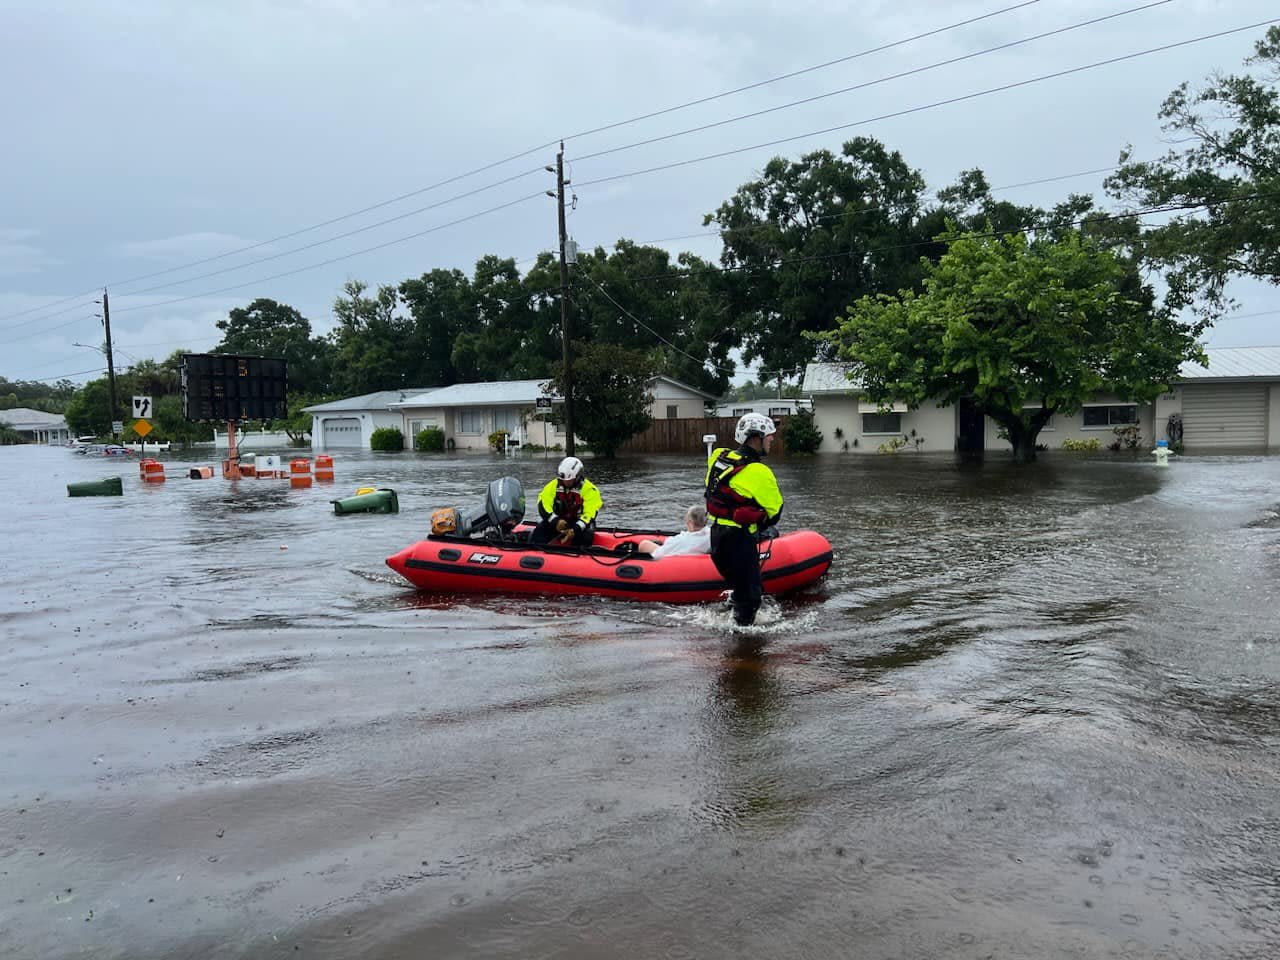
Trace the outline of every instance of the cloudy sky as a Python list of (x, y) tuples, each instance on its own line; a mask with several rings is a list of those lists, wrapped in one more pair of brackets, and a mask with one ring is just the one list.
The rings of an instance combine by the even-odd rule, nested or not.
[[(1165, 95), (1180, 82), (1239, 67), (1263, 27), (944, 106), (873, 119), (959, 96), (1278, 17), (1275, 0), (1172, 0), (1101, 23), (881, 83), (866, 83), (1144, 4), (1151, 0), (1035, 0), (979, 22), (690, 107), (596, 133), (586, 131), (814, 66), (1016, 5), (1021, 0), (830, 0), (538, 1), (439, 4), (418, 0), (0, 0), (0, 130), (0, 376), (86, 379), (103, 365), (90, 346), (102, 340), (93, 290), (110, 285), (113, 334), (123, 361), (216, 344), (215, 320), (260, 295), (296, 305), (320, 332), (329, 329), (333, 298), (347, 278), (390, 284), (439, 266), (467, 269), (486, 252), (524, 259), (555, 243), (555, 204), (540, 193), (554, 179), (541, 170), (563, 135), (578, 201), (568, 227), (581, 246), (699, 234), (702, 219), (775, 154), (793, 156), (861, 134), (879, 137), (940, 188), (966, 167), (982, 167), (995, 187), (1110, 167), (1126, 143), (1142, 158), (1165, 150), (1155, 114)], [(1279, 344), (1280, 290), (1242, 283), (1235, 292), (1241, 309), (1211, 333), (1211, 346)], [(996, 194), (1048, 206), (1071, 191), (1100, 193), (1102, 172)], [(590, 159), (592, 154), (856, 85), (864, 88)], [(718, 240), (701, 236), (661, 244), (716, 258)], [(652, 172), (639, 171), (783, 139), (795, 139)], [(494, 163), (489, 170), (425, 189)]]

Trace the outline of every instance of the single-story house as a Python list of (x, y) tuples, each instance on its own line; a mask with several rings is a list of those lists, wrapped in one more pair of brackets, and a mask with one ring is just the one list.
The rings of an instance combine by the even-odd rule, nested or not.
[(398, 411), (391, 410), (389, 405), (410, 396), (427, 394), (431, 388), (408, 388), (401, 390), (382, 391), (305, 407), (303, 411), (312, 415), (312, 450), (321, 451), (336, 449), (370, 449), (371, 434), (376, 429), (387, 427), (403, 429), (403, 419)]
[[(1060, 448), (1065, 440), (1098, 439), (1104, 446), (1113, 440), (1115, 428), (1136, 425), (1146, 446), (1168, 437), (1170, 416), (1176, 414), (1181, 418), (1184, 448), (1191, 452), (1227, 448), (1280, 448), (1280, 347), (1218, 348), (1210, 352), (1208, 368), (1190, 362), (1182, 366), (1178, 381), (1152, 404), (1136, 404), (1105, 393), (1093, 397), (1074, 415), (1055, 414), (1040, 434), (1038, 442)], [(809, 363), (801, 390), (814, 401), (815, 424), (823, 434), (821, 451), (876, 452), (882, 444), (907, 435), (909, 448), (930, 451), (1007, 449), (1007, 442), (999, 437), (1000, 426), (963, 403), (948, 407), (927, 403), (912, 411), (903, 403), (883, 407), (867, 400), (859, 385), (848, 379), (849, 366), (841, 363)]]
[[(548, 447), (564, 446), (564, 434), (551, 420), (551, 407), (563, 401), (543, 390), (546, 379), (537, 379), (456, 384), (444, 387), (386, 391), (303, 408), (313, 416), (312, 449), (369, 448), (369, 435), (376, 427), (391, 426), (401, 430), (408, 446), (421, 430), (434, 427), (443, 430), (451, 450), (488, 450), (490, 434), (505, 429), (513, 445), (535, 444)], [(650, 415), (657, 419), (701, 418), (714, 396), (670, 377), (656, 376), (650, 382)]]
[(772, 417), (782, 417), (793, 415), (797, 410), (812, 411), (813, 401), (809, 398), (796, 398), (772, 399), (764, 398), (753, 400), (722, 403), (717, 406), (715, 416), (720, 417), (739, 417), (747, 413), (758, 413)]
[(0, 423), (8, 424), (15, 432), (37, 443), (60, 445), (66, 445), (72, 438), (64, 416), (34, 409), (17, 407), (0, 411)]

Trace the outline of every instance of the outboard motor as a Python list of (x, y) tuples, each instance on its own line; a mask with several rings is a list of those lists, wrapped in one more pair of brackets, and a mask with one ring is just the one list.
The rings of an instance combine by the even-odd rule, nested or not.
[(516, 477), (504, 477), (490, 482), (483, 506), (467, 510), (460, 508), (445, 508), (432, 512), (432, 533), (438, 535), (471, 536), (492, 528), (501, 537), (506, 537), (524, 518), (526, 501), (522, 485)]

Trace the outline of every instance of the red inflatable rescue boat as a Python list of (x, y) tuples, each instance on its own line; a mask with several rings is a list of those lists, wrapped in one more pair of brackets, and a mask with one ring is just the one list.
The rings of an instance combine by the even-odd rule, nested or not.
[[(662, 541), (667, 534), (617, 530), (596, 530), (594, 545), (587, 548), (536, 546), (519, 542), (519, 534), (531, 528), (518, 528), (516, 540), (491, 540), (452, 536), (430, 536), (389, 557), (385, 563), (420, 589), (436, 592), (593, 595), (674, 603), (691, 603), (717, 600), (728, 587), (707, 554), (670, 556), (655, 560), (646, 555), (629, 552), (622, 544), (647, 539)], [(831, 544), (821, 535), (811, 530), (800, 530), (762, 541), (759, 546), (764, 593), (779, 595), (812, 583), (825, 575), (833, 559)]]

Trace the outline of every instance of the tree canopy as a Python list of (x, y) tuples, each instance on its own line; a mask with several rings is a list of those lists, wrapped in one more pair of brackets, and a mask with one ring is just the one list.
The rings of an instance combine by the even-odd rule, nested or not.
[[(611, 458), (624, 443), (650, 425), (648, 382), (655, 372), (647, 355), (613, 344), (578, 341), (573, 344), (576, 358), (573, 367), (574, 431), (597, 455)], [(550, 379), (551, 389), (563, 395), (565, 386), (563, 366), (559, 366)], [(557, 420), (563, 417), (563, 410), (557, 412)]]
[(1280, 285), (1280, 87), (1280, 26), (1272, 26), (1255, 45), (1255, 54), (1245, 61), (1255, 72), (1216, 76), (1198, 90), (1184, 82), (1167, 97), (1159, 113), (1163, 131), (1178, 145), (1156, 161), (1134, 161), (1131, 148), (1121, 154), (1122, 167), (1107, 180), (1111, 193), (1137, 207), (1183, 209), (1167, 223), (1145, 229), (1140, 235), (1141, 255), (1165, 273), (1171, 306), (1197, 305), (1204, 317), (1219, 317), (1230, 305), (1225, 288), (1231, 276), (1241, 275)]
[(930, 401), (946, 407), (968, 397), (1003, 428), (1019, 462), (1034, 460), (1036, 435), (1055, 413), (1072, 414), (1098, 391), (1113, 392), (1123, 399), (1149, 401), (1165, 389), (1185, 359), (1201, 358), (1196, 325), (1179, 322), (1167, 309), (1155, 309), (1150, 291), (1130, 294), (1132, 266), (1097, 241), (1076, 233), (1036, 240), (1014, 233), (1002, 236), (963, 236), (953, 239), (938, 264), (926, 264), (922, 293), (907, 289), (894, 296), (863, 297), (848, 308), (846, 318), (826, 338), (851, 365), (851, 379), (862, 384), (871, 400), (883, 403), (904, 402), (914, 409)]

